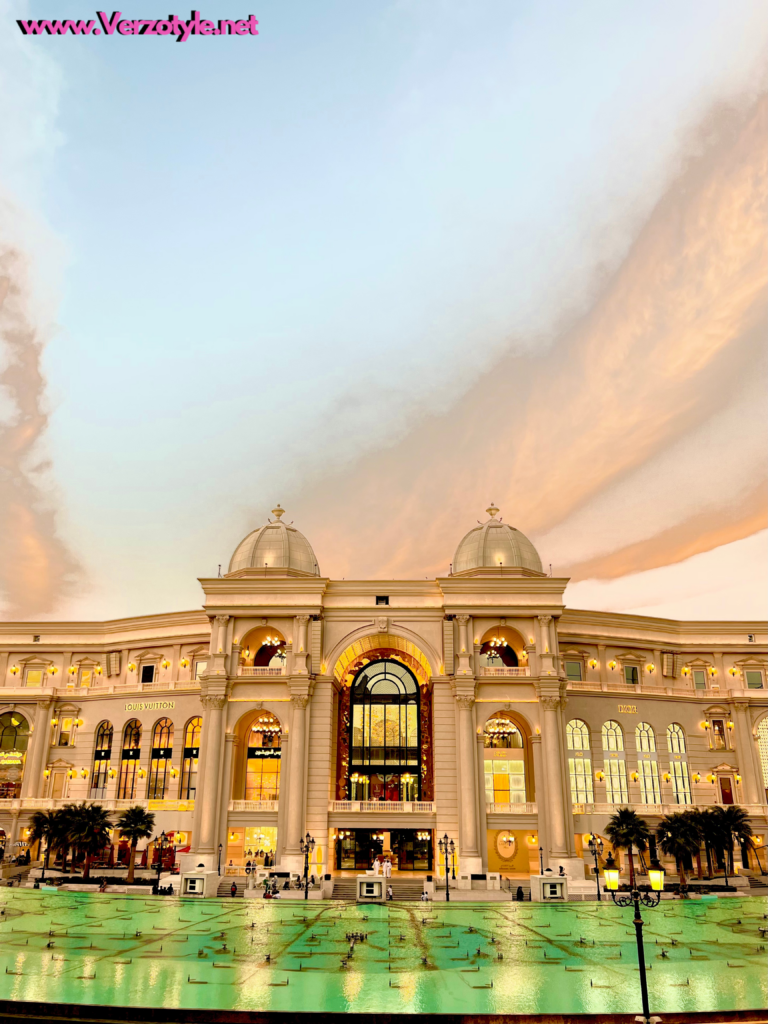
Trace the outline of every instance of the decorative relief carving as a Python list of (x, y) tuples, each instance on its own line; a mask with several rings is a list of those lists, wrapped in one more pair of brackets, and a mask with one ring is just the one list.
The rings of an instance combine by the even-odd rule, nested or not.
[(471, 711), (475, 701), (475, 697), (470, 695), (456, 695), (455, 699), (458, 706), (461, 710)]
[(219, 711), (223, 709), (227, 702), (227, 697), (224, 695), (201, 695), (200, 700), (204, 710), (215, 710)]
[(377, 629), (383, 633), (387, 633), (389, 626), (388, 617), (380, 617), (376, 619)]
[(557, 711), (562, 705), (562, 699), (558, 696), (539, 696), (539, 703), (546, 711)]
[(230, 617), (229, 615), (216, 615), (215, 618), (216, 623), (220, 626), (226, 625), (229, 621)]
[(292, 694), (290, 697), (290, 702), (295, 709), (305, 710), (309, 703), (310, 697), (306, 694)]
[(552, 617), (548, 615), (541, 615), (537, 617), (541, 624), (545, 626), (549, 624), (552, 620)]
[(456, 614), (455, 618), (459, 625), (466, 626), (469, 620), (469, 616), (465, 614)]

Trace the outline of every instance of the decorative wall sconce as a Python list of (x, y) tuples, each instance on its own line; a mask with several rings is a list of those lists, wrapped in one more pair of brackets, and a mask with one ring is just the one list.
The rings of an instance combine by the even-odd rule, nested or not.
[(734, 729), (734, 722), (729, 720), (727, 723), (727, 727), (730, 732)]
[(246, 659), (250, 658), (251, 654), (250, 648), (246, 647), (243, 653), (244, 658)]
[(75, 720), (75, 725), (79, 728), (83, 726), (84, 722), (83, 718), (79, 718)]
[(51, 770), (49, 768), (45, 768), (47, 769), (44, 769), (43, 774), (44, 778), (49, 778), (51, 774)]
[(177, 768), (175, 767), (171, 767), (170, 772), (171, 777), (174, 779), (178, 777), (179, 772)]
[(103, 669), (101, 664), (100, 663), (96, 665), (94, 669), (94, 673), (99, 676), (103, 674)]
[(682, 669), (682, 674), (685, 678), (686, 677), (690, 676), (691, 670), (689, 666), (684, 666)]
[(72, 768), (67, 771), (67, 777), (70, 779), (74, 779), (76, 776), (76, 772), (74, 768)]
[(50, 724), (54, 727), (58, 725), (59, 719), (55, 717), (51, 719)]
[(601, 770), (597, 770), (595, 773), (595, 777), (596, 781), (602, 782), (606, 779), (605, 773)]
[(591, 669), (595, 669), (598, 665), (598, 661), (593, 658), (589, 660), (588, 664)]
[(708, 672), (710, 676), (711, 677), (715, 677), (717, 674), (717, 669), (713, 666), (709, 666), (708, 668)]
[(528, 843), (532, 846), (538, 845), (538, 835), (529, 835), (527, 838)]
[(131, 662), (132, 663), (129, 663), (127, 667), (129, 672), (134, 673), (136, 672), (137, 667), (135, 663)]
[(19, 666), (17, 665), (12, 665), (10, 669), (10, 673), (15, 676), (19, 673)]
[(47, 670), (49, 675), (54, 676), (58, 673), (58, 669), (55, 665), (51, 664)]
[(736, 774), (735, 776), (735, 780), (737, 784), (740, 784), (742, 780), (742, 776), (740, 774)]
[(186, 658), (186, 657), (181, 659), (179, 663), (180, 667), (185, 669), (190, 666), (188, 665), (190, 664), (189, 659)]
[(114, 779), (117, 775), (117, 770), (111, 767), (107, 770), (107, 774), (110, 779)]
[(710, 721), (706, 720), (700, 723), (701, 728), (706, 729), (704, 730), (709, 730), (711, 726), (710, 725)]
[(614, 671), (617, 667), (617, 663), (615, 660), (611, 660), (608, 662), (608, 666), (611, 671)]
[(140, 768), (139, 768), (137, 773), (138, 777), (142, 779), (146, 777), (146, 771), (147, 770), (142, 767)]
[(171, 663), (167, 658), (162, 660), (161, 665), (162, 669), (167, 669), (170, 667)]
[(89, 773), (88, 769), (87, 768), (83, 768), (80, 773), (81, 777), (84, 778), (84, 779), (88, 777)]
[(717, 779), (716, 775), (713, 773), (711, 773), (706, 776), (707, 781), (711, 784), (715, 783)]
[(650, 663), (646, 665), (646, 671), (650, 674), (654, 674), (655, 670), (656, 667), (654, 663)]
[(692, 781), (696, 784), (700, 783), (701, 781), (701, 774), (695, 771), (692, 775)]
[(729, 674), (733, 677), (735, 677), (740, 674), (738, 668), (734, 666), (731, 666), (728, 670)]
[(69, 675), (72, 676), (76, 675), (78, 670), (76, 666), (69, 666), (68, 670), (67, 670)]
[(669, 772), (665, 772), (662, 776), (663, 782), (667, 783), (671, 782), (671, 776)]
[(639, 781), (639, 775), (637, 771), (634, 771), (630, 773), (630, 777), (631, 781), (635, 783)]

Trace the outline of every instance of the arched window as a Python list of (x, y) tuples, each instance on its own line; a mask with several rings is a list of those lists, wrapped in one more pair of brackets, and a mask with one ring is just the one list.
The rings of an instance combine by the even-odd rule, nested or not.
[(653, 729), (648, 723), (642, 722), (637, 725), (635, 732), (637, 751), (641, 753), (656, 753), (655, 734)]
[(612, 720), (604, 723), (602, 727), (602, 740), (603, 750), (609, 752), (620, 752), (624, 750), (623, 735), (622, 729), (618, 723)]
[(569, 750), (582, 751), (590, 751), (590, 746), (589, 731), (585, 722), (578, 719), (568, 721), (566, 728), (567, 746)]
[(123, 740), (121, 754), (120, 773), (118, 783), (117, 798), (131, 800), (136, 797), (136, 777), (139, 764), (142, 730), (139, 720), (134, 719), (125, 724), (123, 735)]
[(0, 715), (0, 799), (14, 799), (20, 795), (29, 738), (29, 724), (24, 716), (14, 711)]
[(180, 800), (195, 799), (200, 742), (202, 726), (202, 717), (195, 717), (189, 721), (185, 727), (180, 790)]
[(572, 804), (594, 803), (593, 788), (589, 731), (585, 722), (578, 719), (568, 721), (566, 728), (567, 748), (575, 753), (568, 760)]
[(103, 791), (107, 785), (108, 773), (110, 765), (111, 751), (113, 736), (113, 725), (108, 721), (103, 721), (97, 728), (91, 784), (91, 791), (99, 790)]
[(757, 735), (758, 747), (764, 782), (764, 786), (768, 791), (768, 718), (764, 717), (757, 726)]
[(646, 758), (638, 760), (638, 772), (641, 794), (641, 803), (648, 805), (657, 805), (661, 803), (661, 799), (658, 769), (658, 762), (654, 759)]
[(514, 723), (505, 715), (498, 713), (490, 717), (486, 723), (484, 731), (484, 748), (522, 749), (524, 745), (522, 735)]
[(153, 732), (149, 778), (147, 795), (148, 799), (164, 799), (168, 782), (171, 764), (174, 728), (172, 721), (166, 717), (156, 723)]
[(358, 800), (409, 801), (420, 799), (420, 729), (419, 720), (420, 694), (415, 675), (399, 661), (380, 659), (363, 666), (356, 675), (351, 687), (350, 760), (349, 799)]
[(681, 727), (678, 724), (674, 723), (667, 727), (667, 740), (669, 752), (675, 754), (686, 754), (686, 746), (685, 735)]
[(263, 712), (253, 724), (248, 735), (245, 789), (245, 799), (254, 801), (275, 800), (279, 798), (281, 759), (281, 727), (277, 717), (270, 712)]

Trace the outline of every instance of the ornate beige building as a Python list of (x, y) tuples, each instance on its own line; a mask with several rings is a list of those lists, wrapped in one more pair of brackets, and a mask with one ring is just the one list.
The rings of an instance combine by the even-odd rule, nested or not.
[[(568, 579), (548, 577), (531, 542), (489, 509), (489, 519), (460, 540), (449, 576), (432, 580), (340, 581), (322, 577), (312, 546), (276, 508), (270, 521), (241, 541), (224, 576), (200, 580), (205, 599), (201, 610), (94, 623), (7, 623), (0, 626), (0, 818), (7, 856), (21, 849), (30, 812), (72, 801), (97, 800), (113, 811), (140, 803), (155, 811), (157, 827), (172, 836), (189, 863), (241, 867), (248, 861), (300, 869), (300, 841), (308, 831), (315, 840), (312, 873), (363, 869), (377, 852), (389, 852), (399, 870), (440, 874), (435, 841), (446, 833), (456, 843), (456, 875), (495, 871), (524, 876), (544, 863), (583, 880), (589, 858), (581, 837), (602, 830), (615, 807), (629, 804), (653, 821), (687, 805), (741, 804), (749, 811), (760, 849), (766, 844), (768, 755), (766, 623), (692, 622), (567, 609), (563, 600)], [(744, 866), (755, 866), (755, 853), (744, 854)]]

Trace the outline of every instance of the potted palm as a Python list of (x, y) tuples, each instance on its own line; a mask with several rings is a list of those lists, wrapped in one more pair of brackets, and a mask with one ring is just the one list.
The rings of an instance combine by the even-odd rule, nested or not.
[(633, 846), (641, 853), (647, 850), (651, 836), (651, 832), (647, 822), (634, 811), (626, 807), (621, 807), (613, 814), (605, 828), (604, 833), (610, 841), (614, 850), (626, 850), (629, 858), (630, 876), (630, 887), (635, 888), (635, 877), (633, 855)]
[(674, 858), (678, 869), (681, 897), (687, 893), (687, 882), (685, 872), (684, 859), (699, 852), (700, 844), (700, 836), (698, 825), (689, 813), (677, 812), (665, 816), (658, 825), (656, 835), (660, 847), (665, 854)]
[(139, 806), (134, 806), (123, 811), (118, 818), (117, 827), (122, 837), (130, 842), (130, 853), (127, 881), (130, 885), (134, 882), (136, 852), (138, 840), (148, 838), (153, 834), (155, 819), (155, 815)]

